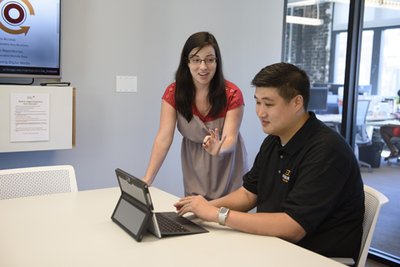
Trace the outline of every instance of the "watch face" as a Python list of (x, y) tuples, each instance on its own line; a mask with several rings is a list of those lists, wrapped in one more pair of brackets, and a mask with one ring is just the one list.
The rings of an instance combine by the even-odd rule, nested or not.
[(225, 225), (225, 221), (228, 215), (229, 211), (229, 209), (224, 207), (222, 207), (219, 209), (218, 218), (218, 223), (221, 225)]
[(222, 207), (221, 207), (220, 212), (221, 214), (225, 214), (230, 210), (228, 208)]

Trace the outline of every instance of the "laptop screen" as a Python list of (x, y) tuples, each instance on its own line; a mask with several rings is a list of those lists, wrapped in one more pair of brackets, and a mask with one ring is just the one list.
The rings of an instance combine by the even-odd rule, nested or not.
[(145, 221), (147, 213), (137, 208), (133, 205), (126, 201), (125, 199), (121, 198), (118, 204), (116, 210), (115, 208), (114, 218), (135, 236), (138, 236), (142, 226)]
[(111, 217), (113, 221), (114, 221), (138, 241), (141, 241), (142, 238), (147, 229), (147, 226), (151, 215), (151, 211), (149, 203), (149, 199), (147, 199), (146, 192), (148, 192), (148, 187), (143, 181), (133, 178), (127, 173), (117, 168), (116, 172), (118, 180), (122, 193)]

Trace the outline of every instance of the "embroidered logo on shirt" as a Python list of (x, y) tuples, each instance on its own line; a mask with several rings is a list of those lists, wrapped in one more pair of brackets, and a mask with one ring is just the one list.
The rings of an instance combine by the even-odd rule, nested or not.
[(290, 179), (291, 172), (292, 171), (287, 169), (284, 173), (283, 175), (282, 173), (282, 180), (284, 183), (288, 183)]

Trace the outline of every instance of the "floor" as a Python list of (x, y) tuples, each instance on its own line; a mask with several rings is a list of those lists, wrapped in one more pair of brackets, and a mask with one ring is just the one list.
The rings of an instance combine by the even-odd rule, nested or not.
[(365, 267), (391, 267), (388, 265), (382, 264), (369, 259), (367, 259), (367, 261), (365, 265)]

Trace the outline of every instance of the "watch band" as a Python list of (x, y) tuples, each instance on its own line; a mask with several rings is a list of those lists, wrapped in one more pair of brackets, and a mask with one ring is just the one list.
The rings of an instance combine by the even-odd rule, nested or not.
[(220, 207), (218, 214), (218, 222), (219, 224), (224, 226), (230, 210), (229, 209), (224, 207)]

